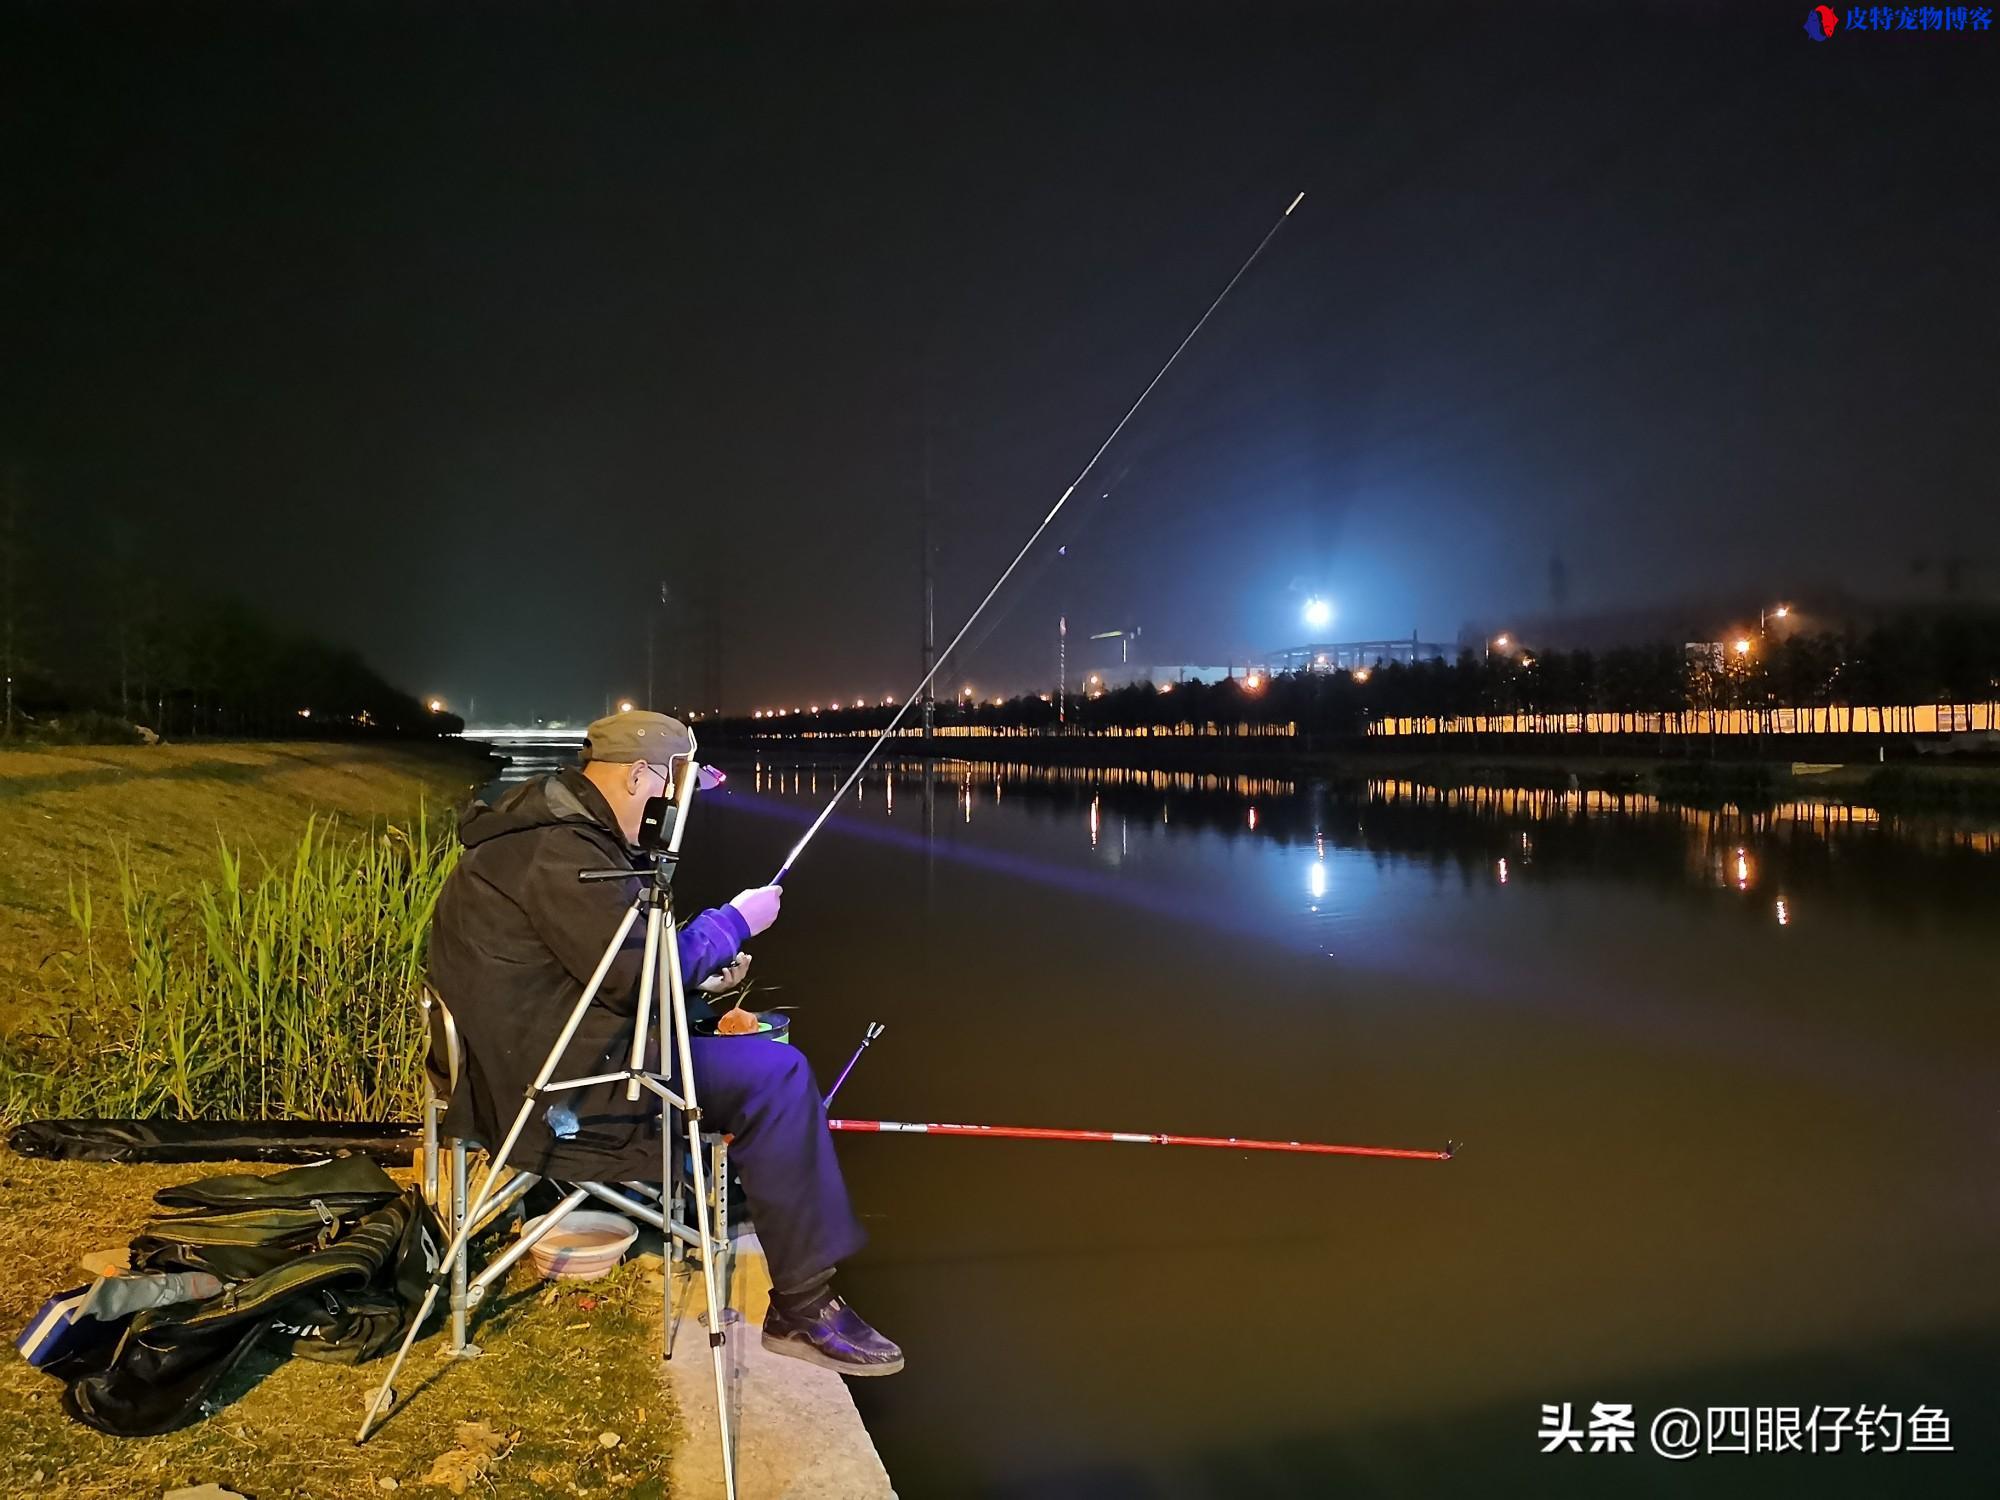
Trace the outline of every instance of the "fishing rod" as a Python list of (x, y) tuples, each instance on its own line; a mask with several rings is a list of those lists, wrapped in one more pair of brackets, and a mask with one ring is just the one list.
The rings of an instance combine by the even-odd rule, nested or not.
[(828, 1129), (841, 1132), (924, 1134), (947, 1136), (1200, 1147), (1237, 1150), (1413, 1160), (1448, 1161), (1455, 1155), (1459, 1143), (1448, 1141), (1442, 1149), (1430, 1149), (1182, 1135), (1164, 1133), (1058, 1129), (1034, 1127), (901, 1122), (897, 1121), (828, 1119)]
[(913, 690), (904, 699), (892, 719), (786, 857), (772, 884), (782, 886), (800, 855), (933, 680), (940, 669), (1082, 483), (1249, 269), (1306, 195), (1299, 192), (1186, 335), (1053, 506)]
[[(928, 1134), (963, 1137), (1199, 1147), (1319, 1155), (1446, 1161), (1454, 1157), (1459, 1143), (1447, 1140), (1443, 1150), (1169, 1134), (1006, 1126), (835, 1119), (827, 1120), (829, 1131), (865, 1133)], [(825, 1098), (828, 1104), (872, 1043), (886, 1029), (879, 1023), (869, 1022), (861, 1042)]]

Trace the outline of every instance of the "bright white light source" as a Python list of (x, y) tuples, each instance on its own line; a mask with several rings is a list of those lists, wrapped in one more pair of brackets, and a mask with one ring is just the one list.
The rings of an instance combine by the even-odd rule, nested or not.
[(1307, 600), (1303, 610), (1304, 623), (1312, 630), (1323, 630), (1332, 624), (1334, 611), (1331, 602), (1321, 597), (1315, 596)]
[(1318, 902), (1325, 898), (1327, 890), (1326, 868), (1323, 860), (1316, 859), (1309, 868), (1309, 892), (1313, 901)]
[(634, 704), (629, 700), (622, 700), (619, 705), (619, 712), (624, 713), (628, 713), (634, 711)]

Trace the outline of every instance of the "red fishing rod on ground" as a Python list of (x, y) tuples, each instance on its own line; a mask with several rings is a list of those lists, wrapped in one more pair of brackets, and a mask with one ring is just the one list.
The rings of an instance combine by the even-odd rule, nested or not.
[(1458, 1143), (1449, 1141), (1442, 1149), (1431, 1149), (1151, 1133), (943, 1123), (921, 1123), (878, 1120), (829, 1119), (828, 1128), (835, 1132), (900, 1133), (968, 1137), (1201, 1147), (1223, 1149), (1414, 1160), (1448, 1161), (1454, 1156)]

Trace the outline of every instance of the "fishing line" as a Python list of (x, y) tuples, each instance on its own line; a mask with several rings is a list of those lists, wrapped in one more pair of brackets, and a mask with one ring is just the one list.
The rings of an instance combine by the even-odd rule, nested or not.
[(906, 695), (893, 718), (788, 855), (771, 884), (782, 885), (802, 852), (934, 679), (952, 653), (1103, 456), (1279, 231), (1305, 196), (1299, 192), (1186, 335), (1040, 523), (910, 694)]
[(991, 611), (979, 630), (959, 646), (957, 657), (967, 672), (974, 672), (972, 662), (989, 639), (1011, 620), (1022, 604), (1031, 597), (1035, 587), (1064, 564), (1072, 566), (1068, 554), (1110, 508), (1102, 504), (1115, 494), (1133, 465), (1128, 461), (1111, 480), (1096, 482), (1101, 486), (1098, 503), (1071, 513), (1050, 539), (1060, 544), (1031, 561), (1010, 598)]

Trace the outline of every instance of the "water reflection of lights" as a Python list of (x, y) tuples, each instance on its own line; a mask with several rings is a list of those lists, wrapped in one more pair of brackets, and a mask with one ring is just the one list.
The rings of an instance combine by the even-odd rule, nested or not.
[(1100, 830), (1100, 798), (1093, 797), (1089, 807), (1088, 820), (1091, 846), (1094, 850), (1098, 846)]
[(1776, 899), (1775, 908), (1777, 922), (1781, 926), (1789, 925), (1790, 917), (1789, 903), (1783, 896)]
[(1503, 857), (1498, 860), (1497, 867), (1497, 875), (1498, 883), (1503, 885), (1508, 882), (1509, 875), (1508, 860)]
[(1739, 847), (1735, 852), (1735, 879), (1739, 890), (1747, 890), (1750, 882), (1750, 874), (1746, 851)]
[(1252, 805), (1248, 810), (1247, 819), (1247, 826), (1250, 831), (1255, 831), (1258, 825), (1258, 814), (1256, 806)]
[(1308, 885), (1311, 898), (1316, 903), (1324, 899), (1327, 891), (1327, 873), (1323, 854), (1309, 866)]

